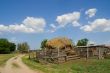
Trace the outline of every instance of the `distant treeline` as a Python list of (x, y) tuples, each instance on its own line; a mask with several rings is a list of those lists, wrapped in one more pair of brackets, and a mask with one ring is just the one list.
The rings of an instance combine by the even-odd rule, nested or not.
[(4, 38), (0, 38), (0, 54), (13, 53), (11, 52), (15, 51), (16, 47), (15, 43), (10, 42), (6, 39)]
[(13, 43), (4, 38), (0, 38), (0, 54), (6, 54), (14, 52), (15, 50), (20, 53), (27, 53), (28, 52), (30, 48), (27, 42), (18, 43), (16, 46), (15, 43)]
[[(5, 54), (14, 52), (16, 50), (21, 53), (25, 53), (29, 52), (30, 47), (27, 42), (18, 43), (16, 46), (15, 43), (13, 43), (4, 38), (0, 38), (0, 54)], [(89, 40), (86, 38), (79, 40), (78, 41), (76, 45), (77, 46), (86, 46), (87, 45)], [(44, 39), (41, 43), (41, 47), (42, 49), (45, 48), (46, 43), (48, 40), (49, 39)], [(17, 50), (16, 48), (17, 46)], [(72, 41), (72, 40), (71, 39), (71, 41)], [(72, 43), (73, 45), (73, 42)]]

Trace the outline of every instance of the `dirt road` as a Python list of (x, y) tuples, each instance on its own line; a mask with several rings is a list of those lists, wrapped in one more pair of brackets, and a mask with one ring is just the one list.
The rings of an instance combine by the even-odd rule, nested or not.
[(22, 61), (21, 59), (23, 55), (18, 55), (20, 56), (14, 57), (12, 58), (7, 61), (5, 66), (2, 68), (0, 68), (0, 73), (42, 73), (40, 71), (36, 71), (32, 70), (25, 65)]

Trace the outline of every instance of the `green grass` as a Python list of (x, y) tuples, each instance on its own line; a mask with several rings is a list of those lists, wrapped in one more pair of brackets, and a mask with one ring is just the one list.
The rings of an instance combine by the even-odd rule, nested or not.
[(76, 60), (67, 62), (66, 63), (58, 64), (48, 64), (46, 65), (38, 63), (33, 60), (29, 60), (27, 57), (23, 57), (23, 62), (29, 66), (31, 68), (36, 70), (40, 70), (46, 73), (110, 73), (110, 59), (99, 60), (95, 59), (88, 59), (90, 60), (80, 59)]
[(13, 54), (0, 54), (0, 66), (4, 65), (8, 59), (9, 59), (15, 55)]

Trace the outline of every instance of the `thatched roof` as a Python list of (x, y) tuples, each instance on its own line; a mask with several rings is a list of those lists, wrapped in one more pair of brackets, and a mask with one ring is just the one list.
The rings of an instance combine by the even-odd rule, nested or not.
[(49, 46), (55, 48), (62, 48), (66, 46), (72, 46), (72, 41), (69, 39), (65, 37), (61, 37), (59, 38), (55, 38), (48, 41), (47, 40), (46, 46)]

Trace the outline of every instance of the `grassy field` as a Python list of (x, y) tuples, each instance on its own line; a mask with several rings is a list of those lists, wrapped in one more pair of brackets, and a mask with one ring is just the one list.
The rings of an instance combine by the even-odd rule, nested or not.
[(7, 60), (14, 56), (14, 54), (0, 54), (0, 66), (4, 65)]
[(45, 73), (110, 73), (110, 59), (99, 60), (95, 59), (86, 60), (84, 59), (80, 59), (72, 61), (67, 62), (62, 64), (52, 64), (44, 65), (36, 62), (32, 60), (30, 60), (26, 57), (23, 57), (23, 62), (29, 66), (30, 68), (34, 69), (38, 70), (36, 69), (43, 71)]

